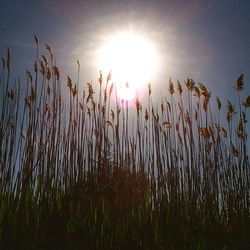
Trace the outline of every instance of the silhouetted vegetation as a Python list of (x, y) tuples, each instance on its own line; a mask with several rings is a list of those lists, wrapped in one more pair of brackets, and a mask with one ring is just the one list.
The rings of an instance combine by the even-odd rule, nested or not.
[[(45, 49), (48, 56), (41, 56), (39, 42), (35, 36), (36, 56), (33, 69), (27, 72), (27, 83), (10, 81), (11, 61), (10, 50), (2, 60), (0, 86), (0, 249), (158, 249), (247, 249), (250, 245), (250, 168), (247, 145), (247, 109), (250, 105), (250, 96), (243, 97), (244, 78), (243, 74), (236, 80), (235, 91), (239, 101), (235, 105), (229, 101), (223, 103), (218, 97), (212, 100), (211, 93), (204, 84), (198, 84), (189, 78), (183, 84), (169, 80), (164, 98), (154, 105), (151, 94), (151, 86), (148, 84), (148, 95), (146, 104), (137, 98), (133, 107), (129, 107), (126, 101), (117, 99), (116, 86), (112, 82), (111, 72), (105, 80), (101, 72), (96, 87), (91, 82), (79, 83), (80, 64), (77, 60), (77, 79), (76, 84), (69, 75), (66, 83), (61, 80), (60, 71), (56, 65), (51, 48), (47, 44)], [(85, 88), (82, 93), (79, 89), (83, 83)], [(115, 105), (111, 99), (111, 94), (116, 98)], [(68, 92), (66, 97), (64, 91), (66, 85)]]

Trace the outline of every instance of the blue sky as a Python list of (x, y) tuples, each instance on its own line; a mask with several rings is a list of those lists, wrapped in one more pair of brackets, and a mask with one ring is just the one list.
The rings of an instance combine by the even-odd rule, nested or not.
[(130, 1), (106, 0), (100, 1), (94, 0), (90, 1), (74, 0), (70, 1), (62, 0), (32, 0), (2, 0), (0, 4), (0, 56), (4, 55), (6, 47), (10, 47), (13, 55), (13, 77), (24, 77), (26, 68), (32, 67), (34, 56), (34, 46), (33, 37), (36, 33), (42, 44), (49, 44), (55, 53), (59, 65), (64, 75), (71, 74), (76, 74), (76, 60), (79, 59), (81, 63), (81, 81), (96, 80), (98, 76), (98, 71), (93, 62), (94, 51), (102, 42), (106, 34), (119, 30), (131, 28), (135, 31), (145, 32), (157, 46), (162, 59), (159, 71), (153, 80), (158, 89), (164, 88), (169, 78), (182, 81), (189, 76), (193, 77), (195, 81), (204, 83), (214, 92), (223, 98), (234, 97), (233, 85), (236, 79), (241, 73), (245, 74), (246, 87), (249, 95), (250, 69), (250, 0), (242, 0), (201, 1), (195, 0), (188, 1), (160, 0), (152, 1), (146, 0)]

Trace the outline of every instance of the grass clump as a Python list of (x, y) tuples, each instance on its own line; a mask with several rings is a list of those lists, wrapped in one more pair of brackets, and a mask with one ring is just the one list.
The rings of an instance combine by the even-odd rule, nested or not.
[[(225, 105), (217, 96), (216, 102), (212, 101), (212, 94), (203, 83), (197, 84), (189, 77), (183, 85), (179, 82), (175, 83), (170, 79), (165, 96), (160, 103), (153, 105), (151, 85), (148, 86), (147, 104), (143, 106), (142, 102), (137, 97), (134, 107), (129, 108), (127, 102), (118, 100), (115, 87), (110, 73), (105, 81), (101, 72), (96, 88), (92, 82), (87, 82), (82, 93), (79, 77), (81, 64), (77, 61), (77, 79), (76, 84), (69, 75), (65, 84), (61, 79), (61, 73), (55, 62), (51, 48), (46, 44), (47, 57), (39, 54), (40, 44), (35, 36), (36, 52), (34, 69), (26, 72), (27, 79), (25, 84), (19, 80), (10, 81), (11, 63), (10, 50), (2, 60), (0, 83), (1, 92), (0, 113), (0, 249), (183, 249), (246, 249), (250, 244), (250, 171), (247, 144), (247, 109), (250, 105), (250, 97), (243, 98), (244, 78), (242, 74), (236, 81), (235, 90), (238, 97), (237, 109), (229, 100)], [(114, 95), (116, 102), (112, 103), (110, 95)], [(65, 85), (68, 90), (65, 97)]]

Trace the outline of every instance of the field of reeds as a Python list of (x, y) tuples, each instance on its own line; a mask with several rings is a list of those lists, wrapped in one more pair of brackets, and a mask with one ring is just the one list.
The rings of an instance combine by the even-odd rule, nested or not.
[(6, 250), (17, 249), (178, 249), (202, 250), (207, 249), (241, 250), (250, 248), (250, 168), (248, 155), (249, 151), (247, 143), (247, 109), (250, 105), (250, 97), (244, 94), (244, 76), (240, 75), (235, 81), (235, 94), (237, 102), (222, 101), (208, 90), (206, 86), (189, 78), (183, 83), (170, 81), (166, 84), (164, 97), (156, 102), (152, 99), (151, 86), (148, 84), (146, 102), (137, 98), (131, 108), (126, 101), (118, 99), (111, 73), (104, 77), (101, 72), (96, 83), (80, 81), (80, 61), (76, 63), (77, 74), (74, 82), (69, 75), (66, 81), (62, 80), (61, 73), (56, 64), (51, 48), (47, 45), (43, 49), (35, 36), (35, 55), (34, 68), (26, 71), (26, 82), (13, 79), (11, 69), (11, 57), (9, 49), (3, 58), (0, 79), (0, 249)]

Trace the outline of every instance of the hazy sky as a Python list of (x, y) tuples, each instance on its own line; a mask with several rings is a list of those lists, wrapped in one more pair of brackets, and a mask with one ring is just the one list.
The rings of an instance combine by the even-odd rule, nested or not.
[(82, 81), (97, 79), (99, 70), (94, 63), (95, 51), (103, 42), (108, 34), (122, 30), (131, 29), (135, 32), (143, 32), (155, 43), (161, 56), (161, 64), (158, 72), (153, 81), (159, 87), (168, 82), (169, 77), (183, 81), (186, 77), (191, 76), (195, 81), (207, 84), (212, 90), (216, 89), (216, 94), (225, 98), (233, 92), (232, 87), (238, 75), (244, 73), (247, 86), (250, 82), (250, 0), (222, 0), (202, 1), (194, 0), (190, 1), (170, 0), (143, 1), (95, 0), (88, 1), (80, 0), (0, 0), (0, 56), (4, 55), (6, 47), (10, 47), (13, 55), (13, 76), (25, 76), (25, 69), (32, 66), (35, 51), (33, 37), (36, 33), (42, 44), (48, 44), (52, 47), (57, 59), (57, 63), (63, 71), (63, 75), (76, 74), (76, 59), (80, 60), (82, 68), (81, 77)]

